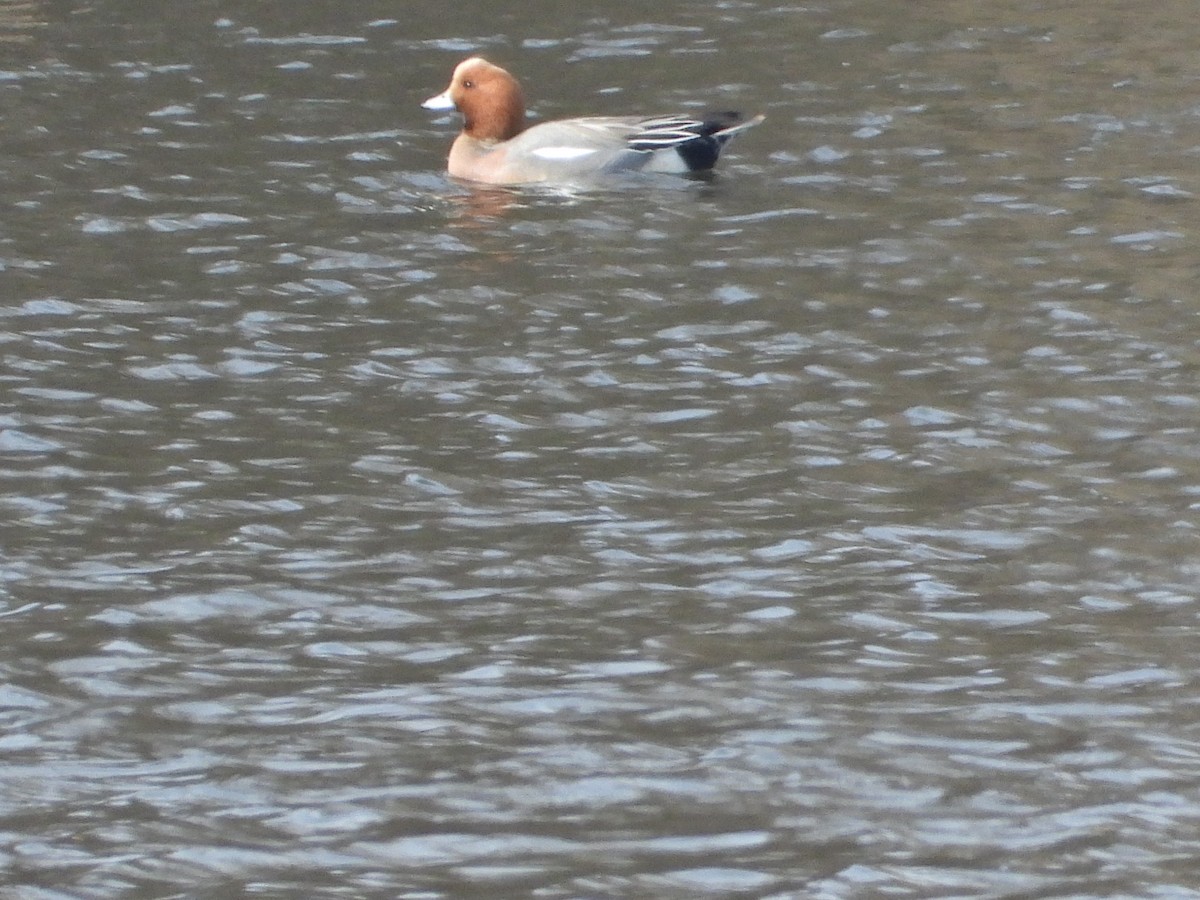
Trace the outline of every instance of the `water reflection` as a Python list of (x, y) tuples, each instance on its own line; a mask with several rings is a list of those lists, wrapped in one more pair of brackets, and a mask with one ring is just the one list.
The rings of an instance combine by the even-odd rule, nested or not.
[(34, 40), (40, 29), (47, 25), (44, 9), (46, 5), (32, 0), (0, 0), (0, 44), (28, 44)]
[[(582, 17), (467, 5), (405, 12), (379, 5), (188, 5), (154, 21), (138, 5), (107, 1), (30, 32), (40, 62), (5, 69), (15, 142), (3, 179), (0, 462), (2, 867), (30, 895), (290, 894), (841, 897), (875, 895), (1188, 894), (1195, 734), (1186, 699), (1194, 683), (1196, 434), (1191, 309), (1192, 155), (1182, 49), (1195, 43), (1182, 10), (1047, 10), (1022, 4), (913, 6), (904, 22), (878, 3), (824, 10), (758, 5), (640, 9), (603, 4)], [(468, 189), (443, 177), (445, 135), (413, 107), (452, 57), (495, 49), (554, 65), (540, 111), (676, 107), (704, 83), (733, 106), (766, 107), (768, 118), (713, 181), (650, 181), (582, 194)]]

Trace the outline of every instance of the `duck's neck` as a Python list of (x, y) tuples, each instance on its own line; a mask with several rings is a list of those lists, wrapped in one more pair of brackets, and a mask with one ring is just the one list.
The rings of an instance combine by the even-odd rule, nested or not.
[(519, 89), (502, 103), (479, 110), (474, 110), (465, 116), (464, 127), (466, 133), (478, 140), (488, 142), (506, 141), (521, 133), (526, 126), (524, 101)]

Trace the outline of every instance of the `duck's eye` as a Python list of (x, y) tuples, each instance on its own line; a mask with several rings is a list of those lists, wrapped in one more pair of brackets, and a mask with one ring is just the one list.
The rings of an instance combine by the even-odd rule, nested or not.
[(470, 79), (466, 79), (463, 83), (463, 87), (469, 89), (473, 88), (475, 85), (474, 81)]

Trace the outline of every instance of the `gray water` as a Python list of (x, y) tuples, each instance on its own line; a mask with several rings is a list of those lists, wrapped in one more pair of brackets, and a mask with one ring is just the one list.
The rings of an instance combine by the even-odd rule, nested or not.
[[(0, 313), (0, 894), (19, 898), (1200, 897), (1200, 654), (1196, 654), (1200, 464), (1197, 320), (1198, 21), (1191, 3), (890, 2), (589, 4), (210, 2), (0, 3)], [(707, 180), (654, 179), (589, 191), (473, 189), (442, 175), (455, 122), (417, 107), (472, 52), (516, 71), (541, 117), (720, 108), (766, 113)]]

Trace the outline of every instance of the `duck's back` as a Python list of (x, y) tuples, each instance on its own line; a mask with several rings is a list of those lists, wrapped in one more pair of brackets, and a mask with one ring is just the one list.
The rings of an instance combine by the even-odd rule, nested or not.
[(758, 123), (761, 116), (744, 122), (737, 113), (719, 113), (699, 119), (682, 116), (639, 117), (635, 116), (573, 118), (532, 125), (505, 144), (506, 156), (522, 161), (521, 172), (527, 177), (537, 171), (540, 177), (529, 177), (524, 180), (551, 180), (636, 170), (677, 173), (707, 170), (714, 165), (724, 144), (737, 133)]

